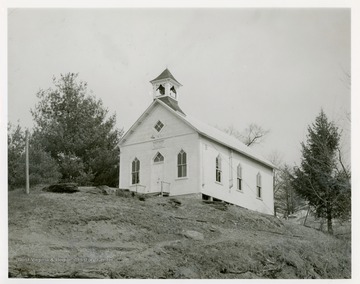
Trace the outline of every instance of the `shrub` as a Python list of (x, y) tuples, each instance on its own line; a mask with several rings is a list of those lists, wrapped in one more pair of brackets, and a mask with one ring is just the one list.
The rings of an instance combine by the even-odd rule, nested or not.
[[(15, 130), (10, 123), (8, 126), (8, 181), (9, 189), (25, 186), (26, 182), (26, 175), (25, 171), (26, 167), (25, 162), (25, 133), (18, 124)], [(61, 175), (56, 162), (49, 154), (39, 147), (30, 143), (29, 150), (29, 175), (30, 185), (33, 186), (39, 184), (53, 183), (58, 181)]]
[[(61, 175), (59, 171), (59, 168), (56, 163), (51, 157), (50, 154), (41, 149), (36, 149), (30, 146), (29, 153), (29, 180), (31, 187), (38, 184), (42, 184), (57, 183)], [(25, 161), (25, 153), (23, 153), (16, 162), (14, 174), (12, 177), (12, 183), (8, 185), (12, 187), (19, 186), (23, 186), (26, 184)]]

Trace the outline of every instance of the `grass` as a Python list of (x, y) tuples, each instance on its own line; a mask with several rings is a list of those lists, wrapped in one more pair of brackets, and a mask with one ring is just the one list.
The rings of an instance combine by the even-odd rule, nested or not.
[[(287, 279), (306, 278), (342, 279), (351, 277), (351, 243), (349, 239), (340, 239), (314, 229), (301, 226), (292, 222), (229, 205), (222, 208), (187, 197), (166, 198), (133, 196), (128, 192), (117, 193), (117, 196), (90, 193), (84, 188), (81, 192), (70, 194), (43, 192), (39, 187), (31, 190), (30, 196), (19, 190), (9, 192), (9, 272), (11, 277), (62, 278), (196, 278), (237, 279), (244, 278)], [(203, 241), (187, 237), (186, 231), (195, 231), (204, 236)]]

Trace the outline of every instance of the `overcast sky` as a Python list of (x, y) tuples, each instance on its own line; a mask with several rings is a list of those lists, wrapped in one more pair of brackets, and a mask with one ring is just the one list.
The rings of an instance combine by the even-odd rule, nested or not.
[(345, 142), (344, 151), (349, 155), (350, 147), (350, 122), (347, 116), (350, 112), (350, 87), (345, 74), (351, 72), (350, 27), (350, 9), (253, 9), (233, 8), (229, 9), (9, 9), (8, 14), (8, 119), (15, 124), (18, 119), (23, 127), (32, 127), (32, 118), (30, 112), (37, 102), (36, 94), (38, 90), (52, 87), (52, 77), (69, 72), (79, 73), (79, 78), (87, 82), (88, 86), (110, 111), (117, 114), (117, 127), (127, 130), (152, 101), (150, 80), (154, 79), (167, 67), (183, 86), (180, 90), (179, 104), (185, 112), (211, 125), (222, 127), (232, 126), (241, 131), (251, 123), (256, 123), (270, 130), (266, 140), (256, 148), (266, 156), (277, 150), (282, 156), (283, 160), (291, 165), (300, 161), (300, 142), (306, 139), (307, 127), (322, 110), (344, 130), (343, 135)]

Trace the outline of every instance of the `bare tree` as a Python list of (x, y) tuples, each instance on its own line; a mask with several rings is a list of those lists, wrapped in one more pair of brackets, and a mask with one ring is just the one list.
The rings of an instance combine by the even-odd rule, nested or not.
[(290, 166), (285, 163), (278, 171), (278, 178), (277, 189), (274, 193), (275, 200), (275, 204), (278, 210), (284, 214), (284, 218), (298, 211), (300, 207), (304, 205), (304, 201), (296, 192), (294, 188), (291, 183), (293, 176), (293, 172)]
[[(347, 71), (342, 68), (343, 73), (343, 77), (339, 79), (343, 82), (344, 86), (350, 91), (351, 94), (351, 72)], [(349, 111), (345, 114), (348, 121), (351, 122), (351, 112)]]
[(244, 131), (240, 132), (237, 130), (232, 126), (222, 130), (228, 134), (233, 136), (244, 143), (245, 145), (249, 146), (261, 143), (263, 140), (264, 142), (265, 136), (271, 131), (269, 130), (263, 129), (262, 127), (254, 123), (251, 123)]
[(275, 215), (278, 213), (282, 213), (285, 218), (294, 213), (298, 210), (299, 206), (303, 203), (301, 199), (296, 193), (294, 189), (291, 184), (292, 171), (290, 166), (284, 163), (283, 162), (282, 156), (279, 152), (275, 151), (268, 156), (268, 160), (277, 167), (274, 170), (274, 209)]

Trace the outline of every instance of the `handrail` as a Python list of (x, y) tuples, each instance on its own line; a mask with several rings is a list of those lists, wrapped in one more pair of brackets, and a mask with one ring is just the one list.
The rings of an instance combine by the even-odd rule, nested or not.
[(138, 193), (138, 187), (139, 187), (143, 188), (143, 192), (141, 192), (145, 194), (145, 190), (146, 186), (138, 184), (136, 184), (135, 187), (135, 192)]
[(171, 183), (163, 181), (161, 181), (161, 195), (164, 195), (162, 194), (166, 191), (164, 191), (163, 186), (163, 184), (168, 184), (169, 186), (169, 190), (165, 192), (171, 194), (170, 193), (170, 187)]

